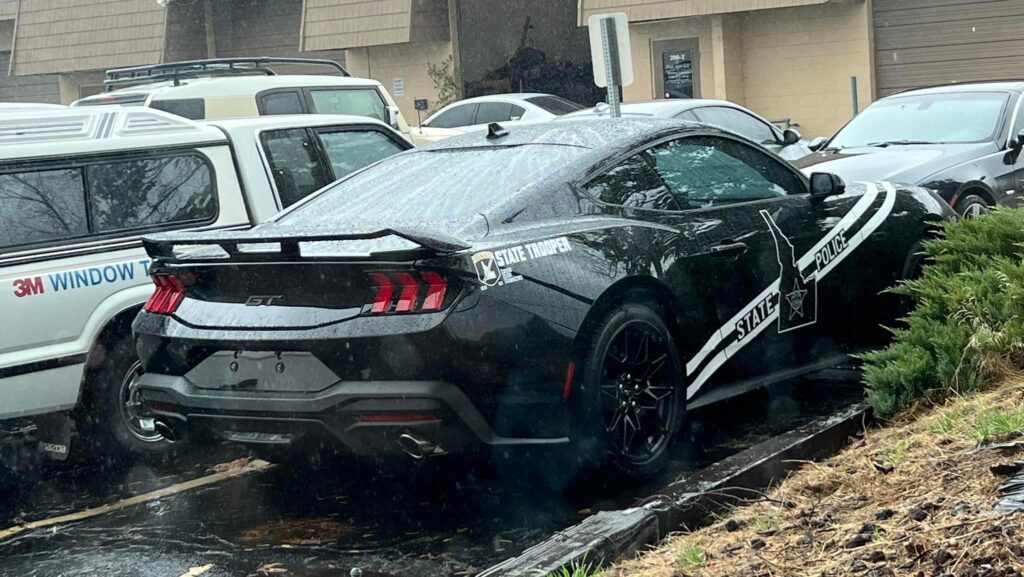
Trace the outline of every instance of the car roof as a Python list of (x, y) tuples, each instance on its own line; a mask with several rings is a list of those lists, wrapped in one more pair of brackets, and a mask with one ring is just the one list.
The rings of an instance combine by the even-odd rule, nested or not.
[(477, 102), (482, 102), (502, 100), (513, 100), (522, 101), (531, 98), (547, 96), (552, 96), (552, 95), (541, 93), (504, 93), (502, 94), (493, 94), (469, 98), (453, 103), (453, 105)]
[(959, 83), (941, 85), (910, 89), (895, 93), (888, 96), (886, 98), (910, 95), (925, 94), (954, 93), (983, 92), (1024, 92), (1024, 81), (1012, 81), (986, 81)]
[(690, 129), (707, 129), (702, 125), (674, 119), (648, 117), (590, 118), (583, 117), (559, 122), (529, 123), (506, 127), (508, 135), (496, 138), (488, 138), (489, 129), (475, 130), (436, 142), (419, 150), (430, 151), (539, 145), (570, 146), (599, 151), (598, 156), (604, 156), (614, 149), (633, 147), (662, 133)]
[(149, 108), (111, 106), (107, 107), (27, 110), (22, 114), (0, 114), (0, 161), (53, 157), (134, 150), (151, 150), (156, 147), (202, 145), (227, 142), (227, 137), (219, 128)]
[(172, 81), (166, 81), (127, 87), (118, 89), (82, 99), (86, 101), (105, 97), (135, 94), (152, 94), (156, 97), (191, 98), (228, 97), (253, 96), (265, 90), (284, 88), (307, 87), (381, 87), (379, 82), (371, 79), (325, 75), (283, 75), (265, 76), (258, 75), (226, 77), (204, 77), (182, 80), (178, 86)]
[(376, 119), (362, 116), (333, 114), (293, 114), (214, 120), (206, 120), (200, 122), (220, 127), (226, 131), (243, 130), (274, 129), (296, 127), (307, 127), (345, 125), (375, 125), (391, 129), (388, 125)]
[[(729, 101), (712, 99), (660, 99), (645, 101), (624, 103), (620, 105), (620, 111), (625, 114), (656, 116), (670, 116), (686, 110), (708, 106), (722, 106), (744, 110), (738, 105)], [(609, 114), (609, 108), (605, 106), (598, 109), (594, 107), (570, 113), (564, 117), (603, 116)]]

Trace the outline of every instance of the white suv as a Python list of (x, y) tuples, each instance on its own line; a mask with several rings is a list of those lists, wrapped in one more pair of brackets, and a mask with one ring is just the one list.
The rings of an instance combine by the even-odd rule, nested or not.
[[(389, 124), (409, 140), (410, 128), (392, 97), (380, 82), (370, 79), (352, 77), (338, 62), (317, 59), (260, 57), (256, 58), (230, 58), (189, 61), (107, 70), (107, 92), (84, 98), (72, 103), (73, 107), (106, 105), (145, 106), (162, 110), (193, 120), (206, 120), (290, 114), (342, 114), (369, 117)], [(341, 75), (320, 75), (278, 74), (281, 70), (291, 72), (299, 67), (319, 67), (329, 69)]]
[(164, 450), (168, 444), (136, 411), (134, 381), (140, 375), (129, 327), (139, 308), (154, 293), (141, 236), (152, 232), (183, 229), (212, 230), (249, 227), (349, 173), (411, 147), (398, 133), (379, 121), (351, 116), (301, 115), (199, 123), (164, 112), (142, 108), (104, 107), (40, 111), (0, 116), (0, 326), (0, 421), (31, 416), (40, 426), (41, 448), (57, 459), (66, 456), (70, 439), (70, 416), (75, 418), (81, 438), (105, 447), (107, 454), (153, 453)]

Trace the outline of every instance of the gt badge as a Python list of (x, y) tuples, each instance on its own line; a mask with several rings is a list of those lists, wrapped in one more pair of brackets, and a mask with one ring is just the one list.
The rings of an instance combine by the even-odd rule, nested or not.
[(473, 255), (472, 259), (480, 282), (486, 286), (497, 286), (502, 277), (501, 272), (494, 257), (493, 252), (485, 251)]

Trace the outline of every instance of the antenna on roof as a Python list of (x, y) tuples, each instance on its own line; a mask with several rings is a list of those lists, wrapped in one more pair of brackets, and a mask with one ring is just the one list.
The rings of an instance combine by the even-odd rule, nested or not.
[(509, 134), (508, 130), (496, 122), (488, 124), (488, 130), (487, 139), (490, 140), (496, 139), (508, 136)]

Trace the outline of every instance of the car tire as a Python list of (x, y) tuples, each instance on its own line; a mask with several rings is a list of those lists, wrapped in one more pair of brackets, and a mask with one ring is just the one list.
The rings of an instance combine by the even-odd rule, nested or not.
[(957, 201), (955, 208), (956, 213), (962, 218), (969, 219), (977, 218), (990, 210), (991, 206), (980, 196), (973, 194), (967, 194)]
[(142, 373), (141, 365), (138, 360), (131, 335), (125, 335), (119, 339), (108, 341), (107, 346), (100, 346), (93, 354), (100, 354), (99, 360), (92, 365), (85, 384), (85, 397), (78, 413), (77, 423), (85, 444), (107, 456), (119, 459), (141, 456), (154, 457), (168, 453), (174, 444), (158, 433), (143, 431), (139, 423), (138, 402), (133, 385)]
[(581, 454), (590, 456), (632, 481), (648, 479), (662, 471), (668, 462), (685, 417), (685, 390), (683, 386), (683, 370), (674, 339), (662, 317), (652, 306), (628, 301), (610, 310), (592, 333), (580, 366), (578, 385), (580, 403), (574, 423), (574, 441)]

